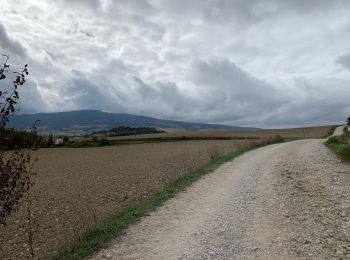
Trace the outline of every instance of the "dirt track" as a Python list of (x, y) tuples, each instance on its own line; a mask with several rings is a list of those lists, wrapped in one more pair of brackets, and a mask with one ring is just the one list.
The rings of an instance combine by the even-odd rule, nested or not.
[(124, 234), (110, 243), (109, 247), (101, 251), (92, 258), (97, 259), (350, 259), (350, 166), (343, 163), (321, 143), (325, 140), (301, 140), (293, 142), (268, 146), (248, 153), (224, 165), (215, 172), (206, 176), (165, 204), (155, 212), (127, 230)]
[(343, 130), (345, 126), (346, 125), (341, 125), (343, 126), (338, 126), (334, 131), (333, 136), (339, 136), (343, 134)]

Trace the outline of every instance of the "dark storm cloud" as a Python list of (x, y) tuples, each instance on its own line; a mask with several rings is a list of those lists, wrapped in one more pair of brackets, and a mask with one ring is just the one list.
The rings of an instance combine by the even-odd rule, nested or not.
[(199, 86), (199, 92), (203, 100), (206, 100), (201, 110), (205, 112), (206, 117), (202, 115), (203, 119), (210, 120), (210, 118), (216, 118), (217, 122), (224, 121), (236, 120), (242, 117), (260, 116), (274, 108), (280, 106), (288, 101), (284, 95), (273, 86), (263, 81), (248, 74), (232, 62), (226, 59), (221, 60), (217, 60), (201, 61), (195, 62), (194, 67), (190, 72), (194, 84)]
[(176, 83), (172, 82), (156, 82), (151, 85), (144, 82), (140, 79), (136, 77), (134, 77), (136, 88), (135, 94), (137, 94), (139, 99), (144, 105), (149, 112), (154, 113), (158, 111), (164, 116), (168, 116), (172, 117), (173, 111), (177, 111), (186, 114), (191, 113), (192, 109), (196, 109), (195, 108), (197, 101), (193, 98), (187, 96), (181, 93)]
[(346, 54), (338, 57), (336, 61), (337, 61), (337, 63), (341, 64), (343, 67), (349, 70), (350, 70), (350, 53), (348, 54)]
[(222, 102), (230, 102), (234, 101), (243, 106), (260, 108), (261, 102), (264, 102), (264, 106), (268, 109), (281, 104), (285, 101), (278, 91), (272, 86), (250, 75), (245, 72), (235, 64), (227, 59), (218, 60), (201, 61), (197, 62), (193, 71), (192, 77), (197, 85), (203, 87), (204, 91), (210, 92), (208, 94), (214, 93), (221, 97)]
[[(147, 112), (153, 114), (158, 113), (159, 115), (169, 117), (173, 119), (183, 119), (190, 120), (194, 118), (197, 120), (209, 122), (220, 122), (237, 120), (242, 117), (257, 116), (261, 116), (277, 106), (280, 106), (288, 101), (276, 88), (248, 74), (227, 59), (221, 60), (195, 61), (191, 66), (188, 72), (192, 82), (197, 88), (192, 95), (180, 90), (177, 84), (173, 82), (156, 82), (150, 84), (135, 76), (132, 77), (136, 87), (132, 97), (126, 97), (127, 102), (135, 104), (134, 107), (139, 107), (138, 113)], [(181, 117), (174, 115), (175, 110)]]
[(96, 83), (92, 80), (87, 78), (81, 71), (72, 70), (72, 79), (68, 82), (66, 82), (67, 87), (62, 94), (68, 97), (70, 96), (72, 101), (74, 102), (75, 107), (79, 108), (82, 107), (90, 109), (102, 109), (108, 111), (121, 108), (121, 99), (125, 98), (122, 94), (118, 94), (119, 100), (116, 98), (110, 95), (109, 91), (103, 79)]

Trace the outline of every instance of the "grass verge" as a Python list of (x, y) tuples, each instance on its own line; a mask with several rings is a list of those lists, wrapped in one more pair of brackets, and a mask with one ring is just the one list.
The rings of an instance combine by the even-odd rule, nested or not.
[(332, 150), (339, 156), (344, 160), (350, 161), (350, 138), (349, 134), (344, 134), (341, 136), (334, 136), (329, 138), (325, 143), (326, 146)]
[[(243, 154), (248, 151), (273, 143), (271, 142), (265, 144), (243, 149), (225, 154), (207, 164), (199, 169), (181, 177), (177, 180), (165, 186), (165, 188), (160, 192), (146, 199), (122, 213), (110, 216), (101, 223), (93, 227), (89, 232), (85, 234), (78, 240), (72, 243), (68, 246), (62, 249), (53, 259), (57, 260), (70, 259), (80, 259), (90, 255), (102, 247), (103, 243), (111, 239), (116, 236), (129, 225), (134, 223), (144, 216), (154, 210), (178, 192), (183, 190), (202, 176), (213, 171), (223, 164)], [(282, 140), (278, 140), (278, 142), (282, 142)]]

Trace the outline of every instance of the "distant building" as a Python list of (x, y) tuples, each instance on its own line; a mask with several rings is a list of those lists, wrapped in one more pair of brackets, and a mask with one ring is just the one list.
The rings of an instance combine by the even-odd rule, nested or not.
[(54, 144), (57, 145), (64, 143), (63, 142), (63, 138), (57, 138), (54, 140)]

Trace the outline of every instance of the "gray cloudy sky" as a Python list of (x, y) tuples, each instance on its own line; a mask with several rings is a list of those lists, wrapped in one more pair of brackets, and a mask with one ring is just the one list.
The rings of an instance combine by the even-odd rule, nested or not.
[(11, 54), (11, 64), (18, 66), (29, 62), (30, 80), (23, 91), (21, 107), (21, 113), (58, 111), (81, 109), (98, 109), (111, 112), (123, 112), (179, 120), (263, 127), (282, 127), (338, 123), (344, 121), (350, 112), (350, 0), (134, 0), (64, 0), (50, 1), (0, 0), (0, 52)]

